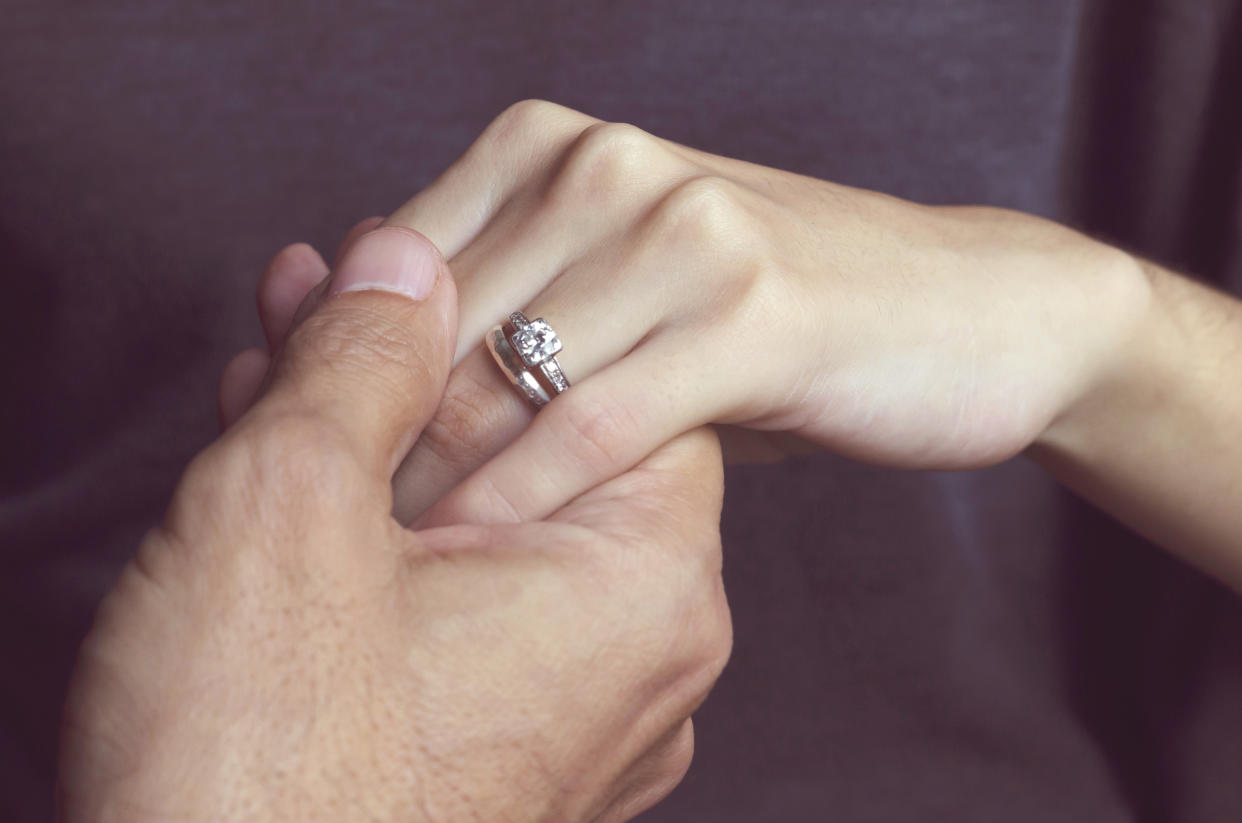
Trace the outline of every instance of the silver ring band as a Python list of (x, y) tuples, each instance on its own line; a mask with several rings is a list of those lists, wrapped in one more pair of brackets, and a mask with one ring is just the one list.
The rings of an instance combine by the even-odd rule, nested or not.
[(492, 327), (486, 336), (485, 342), (494, 359), (519, 392), (537, 409), (570, 387), (570, 383), (555, 357), (562, 349), (561, 341), (542, 317), (529, 321), (522, 312), (513, 312), (505, 324)]

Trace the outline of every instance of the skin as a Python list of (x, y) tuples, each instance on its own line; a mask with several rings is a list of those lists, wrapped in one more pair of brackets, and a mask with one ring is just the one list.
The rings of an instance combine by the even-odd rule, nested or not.
[[(456, 298), (451, 275), (427, 240), (405, 229), (374, 232), (437, 262), (437, 287), (423, 302), (373, 289), (326, 298), (291, 331), (249, 412), (188, 466), (163, 522), (149, 534), (102, 605), (79, 659), (66, 708), (59, 785), (59, 819), (66, 821), (505, 821), (629, 819), (664, 796), (685, 773), (693, 748), (690, 717), (725, 664), (732, 636), (721, 584), (718, 522), (722, 488), (719, 446), (709, 429), (677, 437), (629, 471), (598, 486), (545, 518), (520, 524), (406, 530), (392, 518), (392, 472), (439, 405), (455, 340)], [(362, 241), (353, 262), (382, 274), (386, 264)]]
[(1242, 441), (1237, 434), (1242, 405), (1237, 355), (1242, 349), (1242, 302), (1145, 261), (1140, 261), (1151, 295), (1137, 333), (1130, 337), (1124, 358), (1103, 374), (1090, 391), (1064, 413), (1031, 447), (1030, 455), (1059, 479), (1152, 540), (1242, 593)]
[[(1237, 519), (1241, 449), (1232, 435), (1241, 405), (1232, 355), (1242, 344), (1239, 302), (1055, 223), (1011, 211), (979, 207), (931, 207), (710, 154), (544, 101), (528, 100), (505, 110), (442, 176), (385, 220), (417, 229), (443, 248), (459, 281), (462, 305), (457, 357), (441, 407), (395, 477), (396, 514), (404, 523), (517, 522), (544, 514), (626, 468), (677, 433), (714, 422), (731, 457), (760, 460), (817, 448), (901, 468), (959, 469), (988, 466), (1023, 452), (1118, 518), (1234, 586), (1242, 589), (1242, 538)], [(547, 319), (566, 344), (559, 360), (575, 386), (534, 418), (480, 345), (484, 331), (515, 308)], [(277, 255), (259, 293), (260, 313), (274, 346), (305, 288), (329, 269), (303, 245)], [(252, 367), (258, 374), (264, 355), (251, 351)]]
[[(690, 716), (728, 656), (728, 620), (719, 584), (720, 451), (702, 425), (716, 423), (737, 455), (774, 455), (809, 445), (892, 466), (947, 469), (989, 465), (1024, 452), (1123, 520), (1242, 589), (1237, 381), (1234, 355), (1242, 343), (1239, 303), (1044, 219), (988, 208), (933, 208), (711, 155), (538, 100), (507, 109), (447, 172), (388, 219), (363, 222), (342, 245), (346, 260), (378, 233), (418, 230), (447, 256), (458, 287), (412, 310), (393, 295), (332, 295), (329, 266), (304, 244), (283, 250), (264, 273), (258, 300), (270, 350), (244, 352), (226, 369), (219, 398), (227, 433), (190, 466), (164, 524), (150, 535), (106, 602), (84, 649), (67, 708), (61, 779), (64, 820), (336, 820), (365, 813), (374, 820), (626, 820), (677, 783), (689, 760)], [(561, 361), (576, 386), (533, 417), (478, 343), (487, 327), (516, 307), (549, 320), (567, 343)], [(449, 366), (452, 303), (460, 305), (454, 368)]]

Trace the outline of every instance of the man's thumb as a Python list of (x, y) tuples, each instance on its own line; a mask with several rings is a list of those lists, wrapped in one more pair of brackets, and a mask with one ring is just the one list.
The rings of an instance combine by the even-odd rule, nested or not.
[(381, 227), (360, 237), (334, 270), (325, 298), (292, 331), (273, 366), (269, 389), (255, 410), (255, 417), (292, 414), (316, 419), (334, 428), (365, 467), (387, 480), (439, 405), (454, 353), (457, 318), (456, 290), (449, 269), (438, 249), (422, 234), (402, 227)]

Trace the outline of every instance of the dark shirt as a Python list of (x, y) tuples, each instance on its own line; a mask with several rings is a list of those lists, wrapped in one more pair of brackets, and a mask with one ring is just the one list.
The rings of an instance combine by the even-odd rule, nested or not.
[[(4, 436), (0, 470), (0, 818), (18, 823), (49, 820), (59, 710), (73, 658), (94, 606), (164, 504), (186, 459), (214, 436), (214, 382), (230, 354), (260, 340), (251, 297), (260, 267), (281, 244), (304, 238), (329, 252), (352, 221), (392, 210), (458, 156), (493, 116), (516, 99), (539, 96), (714, 152), (929, 202), (1004, 205), (1056, 218), (1236, 290), (1242, 286), (1242, 3), (1235, 0), (587, 0), (317, 3), (9, 0), (0, 27), (0, 322)], [(986, 471), (953, 474), (892, 472), (825, 456), (730, 472), (725, 522), (726, 581), (737, 631), (733, 661), (697, 719), (697, 759), (684, 785), (644, 819), (676, 821), (1231, 821), (1242, 820), (1242, 614), (1238, 600), (1067, 494), (1022, 458)]]

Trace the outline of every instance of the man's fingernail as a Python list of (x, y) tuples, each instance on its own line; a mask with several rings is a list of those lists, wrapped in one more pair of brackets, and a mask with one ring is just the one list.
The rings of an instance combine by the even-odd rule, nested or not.
[(360, 290), (382, 290), (399, 293), (420, 301), (428, 297), (433, 288), (438, 275), (437, 254), (430, 242), (417, 233), (397, 227), (381, 227), (365, 234), (350, 248), (333, 275), (330, 290), (331, 295)]

